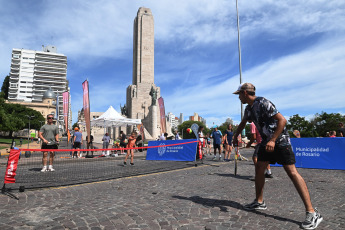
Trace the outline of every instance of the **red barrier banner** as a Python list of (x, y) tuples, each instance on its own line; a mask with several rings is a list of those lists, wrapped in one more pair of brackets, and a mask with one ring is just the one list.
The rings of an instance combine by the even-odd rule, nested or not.
[(87, 138), (88, 138), (87, 142), (90, 142), (91, 129), (90, 124), (90, 109), (89, 92), (89, 87), (88, 80), (86, 80), (82, 83), (83, 91), (83, 105), (85, 120), (86, 129), (87, 133)]
[(161, 129), (161, 133), (166, 133), (166, 126), (165, 111), (164, 101), (162, 97), (161, 96), (158, 100), (159, 107), (160, 111), (160, 115)]
[(15, 183), (15, 179), (18, 162), (20, 154), (20, 150), (11, 149), (10, 152), (9, 159), (8, 157), (8, 162), (5, 175), (4, 182), (6, 184), (11, 183)]

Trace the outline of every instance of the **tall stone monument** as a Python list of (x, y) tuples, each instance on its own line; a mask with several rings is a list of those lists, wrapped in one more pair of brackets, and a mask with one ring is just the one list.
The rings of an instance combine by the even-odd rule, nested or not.
[(154, 84), (154, 19), (151, 10), (148, 8), (140, 7), (134, 20), (133, 41), (133, 77), (132, 84), (127, 87), (126, 103), (127, 109), (127, 116), (131, 118), (141, 119), (149, 135), (146, 135), (148, 139), (155, 139), (160, 133), (160, 125), (158, 124), (159, 110), (157, 107), (157, 100), (160, 96), (160, 88)]

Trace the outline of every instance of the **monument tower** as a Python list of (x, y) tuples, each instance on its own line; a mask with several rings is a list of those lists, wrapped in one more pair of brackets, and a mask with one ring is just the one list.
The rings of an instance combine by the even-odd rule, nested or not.
[[(160, 131), (160, 127), (157, 123), (157, 116), (159, 117), (155, 100), (160, 97), (160, 88), (154, 85), (154, 19), (151, 10), (148, 8), (140, 7), (134, 20), (133, 37), (133, 77), (132, 84), (127, 87), (126, 103), (127, 107), (127, 114), (129, 118), (141, 119), (146, 129), (152, 138), (156, 138)], [(154, 97), (151, 93), (154, 92)]]

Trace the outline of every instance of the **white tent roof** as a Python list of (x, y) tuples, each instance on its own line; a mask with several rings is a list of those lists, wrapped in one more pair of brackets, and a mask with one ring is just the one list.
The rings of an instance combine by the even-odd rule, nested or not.
[[(141, 124), (141, 120), (139, 119), (132, 119), (121, 116), (111, 105), (106, 112), (102, 114), (99, 118), (92, 120), (91, 121), (91, 126), (106, 127), (116, 127), (130, 125), (134, 125)], [(83, 124), (85, 123), (84, 121)]]
[(104, 113), (99, 117), (96, 119), (107, 119), (105, 120), (114, 119), (122, 119), (126, 117), (121, 116), (111, 105), (105, 113)]

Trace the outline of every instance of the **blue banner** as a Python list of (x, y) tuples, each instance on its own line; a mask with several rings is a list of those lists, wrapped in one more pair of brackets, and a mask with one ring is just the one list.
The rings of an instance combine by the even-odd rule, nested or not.
[[(149, 148), (148, 148), (146, 158), (146, 160), (157, 160), (180, 161), (195, 161), (196, 159), (197, 142), (192, 141), (198, 141), (195, 139), (189, 139), (187, 140), (174, 140), (156, 141), (152, 141), (148, 142), (148, 147), (152, 146), (161, 146), (163, 147)], [(192, 142), (191, 144), (187, 142)], [(183, 144), (187, 143), (189, 144)]]
[[(331, 169), (338, 170), (345, 170), (345, 138), (339, 137), (334, 138), (292, 138), (291, 141), (292, 147), (296, 157), (296, 167), (303, 168)], [(279, 166), (278, 164), (271, 166)]]

